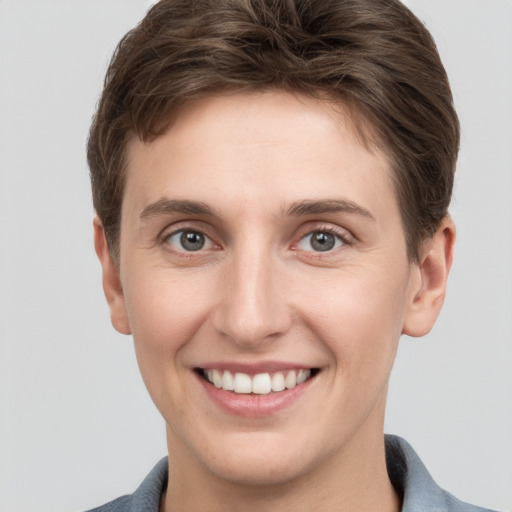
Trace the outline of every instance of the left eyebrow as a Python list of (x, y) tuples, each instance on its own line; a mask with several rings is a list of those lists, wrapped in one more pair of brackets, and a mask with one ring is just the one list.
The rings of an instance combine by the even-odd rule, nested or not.
[(303, 216), (315, 214), (334, 213), (342, 212), (359, 215), (375, 220), (372, 214), (366, 209), (351, 201), (339, 199), (327, 199), (325, 200), (304, 200), (293, 203), (285, 212), (285, 216)]
[(169, 199), (163, 198), (145, 207), (140, 214), (140, 218), (144, 220), (163, 215), (174, 214), (178, 213), (185, 214), (199, 215), (201, 216), (212, 217), (216, 216), (215, 212), (205, 203), (196, 201)]

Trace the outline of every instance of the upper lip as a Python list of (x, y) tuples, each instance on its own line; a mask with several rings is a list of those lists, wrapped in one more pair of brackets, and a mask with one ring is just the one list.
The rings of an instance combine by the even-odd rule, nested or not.
[(274, 361), (265, 361), (256, 363), (238, 362), (210, 362), (196, 366), (202, 370), (227, 370), (233, 373), (239, 372), (254, 375), (262, 373), (269, 373), (287, 370), (298, 370), (302, 369), (306, 370), (315, 368), (315, 366), (294, 362)]

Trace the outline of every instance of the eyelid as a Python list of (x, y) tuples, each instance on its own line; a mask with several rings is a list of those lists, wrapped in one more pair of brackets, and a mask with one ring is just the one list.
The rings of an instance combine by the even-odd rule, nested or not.
[[(197, 230), (184, 229), (180, 229), (176, 231), (169, 234), (165, 237), (165, 243), (171, 246), (176, 250), (180, 252), (198, 252), (203, 251), (211, 249), (215, 247), (215, 242), (213, 242), (209, 236)], [(195, 233), (200, 235), (204, 238), (205, 242), (204, 246), (199, 249), (195, 250), (188, 250), (180, 248), (169, 241), (180, 234), (180, 238), (183, 233)]]
[[(171, 236), (184, 231), (198, 232), (210, 241), (213, 247), (198, 250), (197, 254), (206, 250), (217, 249), (222, 249), (222, 245), (216, 241), (218, 237), (212, 234), (208, 225), (201, 221), (191, 220), (185, 220), (179, 221), (163, 229), (158, 236), (158, 242), (163, 245), (167, 245), (172, 247), (167, 241)], [(356, 237), (348, 230), (330, 222), (320, 222), (310, 221), (299, 228), (299, 231), (292, 244), (292, 250), (300, 250), (297, 246), (300, 241), (316, 232), (324, 232), (329, 233), (340, 239), (342, 243), (342, 247), (346, 245), (354, 245), (357, 241)], [(193, 254), (195, 251), (189, 251), (181, 250), (174, 248), (175, 252)], [(336, 250), (325, 251), (326, 256)], [(323, 253), (318, 251), (319, 256)], [(317, 252), (312, 250), (306, 252)]]
[[(300, 239), (297, 245), (299, 249), (305, 252), (309, 252), (321, 254), (326, 254), (331, 253), (345, 245), (345, 243), (338, 235), (334, 233), (330, 233), (326, 231), (315, 231)], [(330, 236), (334, 238), (334, 245), (325, 249), (325, 250), (316, 249), (312, 246), (315, 240), (315, 235), (318, 233), (322, 233)], [(306, 247), (308, 243), (310, 247)]]
[(333, 224), (324, 222), (320, 223), (309, 222), (301, 228), (298, 236), (293, 244), (292, 249), (297, 250), (303, 250), (298, 248), (298, 244), (307, 237), (312, 235), (317, 232), (323, 232), (331, 234), (339, 239), (342, 243), (341, 247), (324, 252), (311, 250), (311, 251), (304, 250), (304, 252), (310, 252), (320, 256), (323, 254), (326, 256), (335, 252), (343, 247), (352, 245), (356, 242), (356, 238), (346, 229)]
[[(210, 250), (220, 249), (221, 245), (217, 242), (210, 232), (212, 231), (201, 222), (193, 221), (187, 220), (189, 221), (179, 221), (163, 229), (158, 236), (158, 241), (161, 245), (165, 245), (169, 247), (176, 253), (191, 255), (201, 253)], [(207, 248), (203, 248), (197, 251), (187, 251), (183, 249), (179, 249), (168, 242), (169, 238), (179, 233), (188, 231), (193, 232), (200, 233), (209, 241), (212, 246)]]

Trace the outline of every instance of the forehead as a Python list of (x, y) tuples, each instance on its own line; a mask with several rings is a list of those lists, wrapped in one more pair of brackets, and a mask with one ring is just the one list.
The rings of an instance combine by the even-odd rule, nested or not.
[(382, 150), (362, 139), (361, 132), (353, 122), (352, 112), (343, 104), (280, 91), (223, 94), (192, 101), (183, 106), (166, 133), (152, 142), (144, 143), (134, 137), (128, 144), (128, 162), (125, 198), (135, 208), (141, 211), (150, 203), (165, 197), (189, 199), (191, 192), (196, 200), (219, 201), (240, 207), (244, 202), (248, 205), (270, 206), (271, 200), (285, 208), (287, 203), (305, 199), (320, 199), (349, 195), (351, 201), (372, 203), (372, 196), (388, 197), (388, 201), (395, 201), (388, 157)]

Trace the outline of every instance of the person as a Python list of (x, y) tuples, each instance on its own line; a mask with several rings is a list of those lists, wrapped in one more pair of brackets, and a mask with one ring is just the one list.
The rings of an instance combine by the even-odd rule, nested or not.
[(462, 502), (437, 486), (410, 445), (402, 439), (382, 434), (388, 381), (401, 335), (423, 336), (431, 330), (441, 309), (453, 256), (455, 228), (448, 212), (459, 143), (459, 125), (446, 75), (433, 40), (424, 26), (399, 0), (162, 0), (152, 7), (141, 23), (121, 40), (111, 61), (87, 145), (95, 211), (94, 238), (113, 326), (121, 333), (133, 335), (139, 367), (148, 391), (166, 423), (169, 457), (160, 462), (135, 492), (93, 510), (98, 511), (219, 511), (240, 510), (413, 511), (418, 510), (471, 511), (484, 510)]

